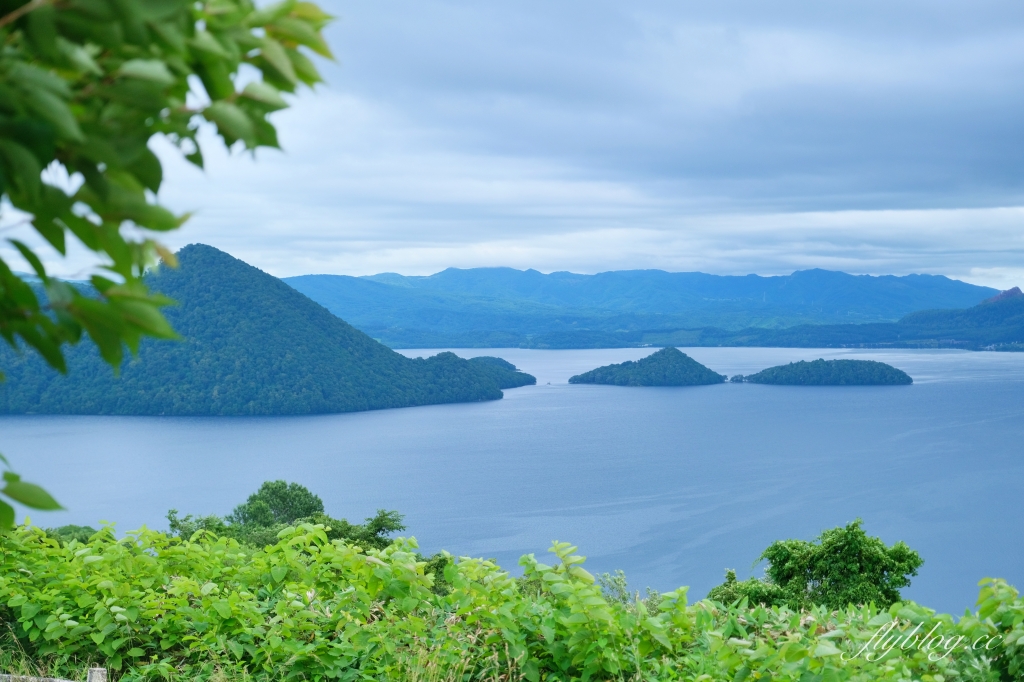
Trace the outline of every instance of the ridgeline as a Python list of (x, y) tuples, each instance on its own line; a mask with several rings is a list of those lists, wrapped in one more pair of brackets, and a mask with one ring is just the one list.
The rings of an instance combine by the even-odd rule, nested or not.
[(908, 385), (913, 383), (912, 378), (904, 372), (888, 364), (875, 361), (842, 359), (838, 360), (829, 360), (820, 359), (810, 362), (802, 361), (769, 368), (753, 375), (733, 377), (730, 381), (780, 385), (836, 386), (871, 385)]
[(466, 360), (446, 352), (427, 359), (408, 359), (368, 337), (285, 283), (213, 247), (192, 244), (179, 251), (179, 269), (162, 268), (146, 278), (149, 286), (180, 303), (164, 311), (183, 341), (143, 340), (138, 358), (126, 360), (117, 378), (89, 343), (68, 350), (69, 375), (61, 376), (31, 353), (18, 354), (0, 345), (0, 362), (7, 379), (0, 387), (0, 414), (221, 415), (288, 415), (343, 412), (410, 406), (501, 399), (503, 389), (536, 382), (499, 358)]
[(365, 277), (307, 275), (283, 280), (373, 337), (394, 348), (461, 347), (584, 348), (644, 346), (749, 345), (741, 343), (721, 343), (718, 337), (789, 328), (799, 325), (861, 325), (869, 323), (893, 323), (914, 311), (971, 307), (999, 292), (936, 275), (860, 276), (822, 270), (809, 270), (778, 277), (708, 275), (701, 273), (672, 273), (656, 270), (617, 271), (588, 275), (560, 272), (548, 274), (504, 268), (448, 269), (427, 277), (410, 277), (389, 273)]
[(579, 384), (603, 384), (625, 386), (690, 386), (723, 383), (727, 377), (716, 373), (675, 348), (670, 347), (662, 349), (643, 359), (605, 366), (571, 377), (568, 383)]

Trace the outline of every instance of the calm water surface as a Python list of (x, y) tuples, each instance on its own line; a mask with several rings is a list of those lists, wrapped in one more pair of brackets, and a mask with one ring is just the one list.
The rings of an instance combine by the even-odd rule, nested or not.
[[(546, 351), (512, 349), (456, 350), (461, 356), (499, 355), (538, 377), (538, 386), (509, 390), (501, 401), (310, 417), (250, 418), (0, 417), (0, 448), (29, 480), (42, 480), (70, 511), (35, 515), (41, 525), (117, 521), (119, 529), (166, 526), (166, 510), (226, 514), (265, 480), (279, 478), (301, 482), (322, 496), (328, 512), (357, 521), (380, 508), (399, 509), (426, 553), (445, 548), (457, 554), (492, 557), (513, 571), (520, 554), (544, 554), (553, 539), (578, 543), (592, 573), (623, 568), (635, 588), (691, 586), (692, 597), (701, 597), (733, 567), (744, 577), (762, 572), (751, 563), (773, 539), (812, 538), (822, 530), (862, 517), (867, 531), (890, 542), (903, 539), (926, 559), (906, 596), (944, 611), (960, 612), (975, 601), (980, 578), (999, 575), (1024, 588), (1024, 543), (1020, 543), (1024, 492), (1024, 354), (911, 351), (698, 348), (684, 351), (719, 372), (731, 376), (798, 359), (853, 357), (890, 362), (916, 379), (910, 387), (779, 387), (742, 385), (678, 388), (635, 388), (568, 385), (569, 376), (608, 363), (640, 358), (654, 349)], [(433, 351), (402, 351), (409, 355), (430, 355)]]

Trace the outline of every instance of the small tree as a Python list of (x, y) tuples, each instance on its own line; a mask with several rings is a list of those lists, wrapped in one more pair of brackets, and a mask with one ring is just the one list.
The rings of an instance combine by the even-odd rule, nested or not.
[(766, 576), (794, 599), (839, 609), (851, 604), (861, 605), (871, 603), (884, 609), (901, 600), (899, 589), (910, 586), (910, 577), (915, 576), (924, 559), (901, 541), (888, 548), (880, 538), (867, 536), (861, 527), (861, 518), (847, 525), (824, 531), (815, 542), (792, 540), (775, 542), (764, 551), (760, 558), (769, 560)]
[(297, 483), (287, 483), (282, 480), (264, 482), (256, 493), (250, 495), (246, 502), (236, 507), (226, 519), (229, 523), (246, 526), (250, 525), (268, 527), (277, 524), (290, 524), (298, 519), (324, 513), (324, 506), (320, 497), (314, 494), (305, 487)]
[(761, 554), (758, 561), (767, 559), (766, 578), (737, 581), (735, 571), (727, 571), (726, 582), (710, 591), (708, 597), (728, 604), (745, 596), (750, 603), (770, 605), (788, 605), (796, 609), (811, 604), (825, 606), (831, 609), (843, 609), (849, 604), (861, 605), (871, 603), (884, 609), (901, 600), (899, 590), (910, 585), (910, 577), (915, 576), (923, 561), (920, 555), (901, 541), (888, 548), (880, 538), (867, 536), (861, 527), (862, 520), (858, 519), (847, 525), (824, 531), (815, 541), (792, 540), (776, 541)]

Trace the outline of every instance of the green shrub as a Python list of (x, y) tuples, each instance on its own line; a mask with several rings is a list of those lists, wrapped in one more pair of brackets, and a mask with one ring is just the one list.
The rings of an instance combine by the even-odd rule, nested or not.
[(179, 517), (177, 510), (170, 510), (167, 516), (171, 533), (184, 540), (191, 538), (197, 531), (208, 531), (217, 535), (234, 538), (243, 545), (257, 548), (276, 544), (279, 532), (291, 525), (304, 523), (324, 525), (328, 540), (345, 540), (363, 547), (381, 549), (391, 543), (390, 535), (405, 530), (400, 512), (381, 509), (361, 525), (349, 523), (346, 519), (335, 519), (325, 513), (322, 499), (300, 484), (279, 480), (264, 482), (256, 493), (250, 495), (246, 502), (237, 506), (232, 513), (223, 518), (215, 515)]
[(849, 604), (859, 605), (874, 604), (885, 609), (901, 600), (899, 589), (909, 586), (911, 578), (923, 563), (920, 555), (901, 541), (888, 548), (880, 538), (867, 536), (861, 527), (862, 521), (858, 519), (843, 527), (839, 527), (824, 531), (815, 541), (787, 540), (774, 542), (757, 559), (768, 561), (765, 579), (754, 578), (737, 582), (735, 572), (727, 569), (726, 582), (709, 591), (709, 598), (729, 605), (745, 597), (748, 603), (769, 606), (787, 605), (797, 609), (811, 605), (823, 606), (832, 609), (843, 609)]
[(735, 571), (727, 568), (725, 582), (709, 591), (707, 598), (724, 604), (733, 604), (743, 599), (749, 604), (767, 606), (786, 606), (790, 601), (789, 595), (782, 588), (768, 581), (756, 578), (752, 578), (744, 581), (738, 581)]

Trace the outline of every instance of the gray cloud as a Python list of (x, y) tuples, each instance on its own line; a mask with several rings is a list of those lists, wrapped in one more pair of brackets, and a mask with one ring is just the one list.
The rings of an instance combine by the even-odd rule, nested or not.
[(499, 265), (585, 271), (639, 267), (772, 274), (810, 266), (871, 273), (934, 272), (997, 286), (1024, 283), (1022, 225), (1024, 198), (1024, 129), (1019, 122), (1024, 96), (1024, 5), (1014, 2), (690, 2), (488, 3), (385, 0), (377, 2), (325, 3), (340, 18), (328, 33), (340, 63), (324, 67), (330, 87), (299, 96), (294, 108), (277, 116), (286, 153), (260, 152), (258, 162), (210, 150), (206, 174), (193, 171), (167, 151), (165, 202), (197, 215), (172, 241), (214, 243), (280, 276), (310, 272), (366, 273), (387, 270), (420, 274), (454, 266)]

